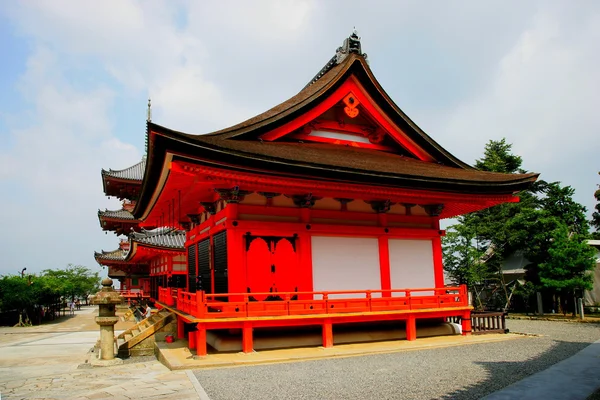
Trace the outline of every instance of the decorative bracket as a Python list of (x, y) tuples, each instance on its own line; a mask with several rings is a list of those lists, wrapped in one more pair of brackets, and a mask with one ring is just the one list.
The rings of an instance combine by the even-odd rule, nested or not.
[(406, 215), (408, 216), (412, 215), (412, 211), (411, 209), (417, 204), (407, 203), (402, 203), (406, 210)]
[(200, 204), (204, 209), (207, 212), (212, 215), (216, 214), (216, 210), (215, 203), (213, 202), (200, 202)]
[(239, 186), (235, 186), (234, 188), (228, 189), (214, 189), (219, 194), (220, 198), (228, 203), (238, 203), (244, 199), (244, 197), (253, 192), (247, 191), (239, 190)]
[(190, 220), (191, 223), (195, 224), (199, 224), (200, 220), (200, 215), (198, 214), (187, 214), (187, 216)]
[(367, 203), (371, 205), (372, 209), (377, 213), (386, 213), (390, 210), (391, 206), (396, 203), (392, 203), (389, 199), (387, 200), (386, 200), (367, 201)]
[(302, 195), (295, 195), (291, 196), (292, 199), (295, 205), (302, 208), (309, 208), (313, 206), (314, 206), (316, 200), (322, 199), (319, 197), (314, 197), (311, 192), (310, 194)]
[(426, 212), (429, 216), (439, 216), (442, 212), (444, 208), (444, 204), (432, 204), (430, 205), (424, 205), (422, 206)]

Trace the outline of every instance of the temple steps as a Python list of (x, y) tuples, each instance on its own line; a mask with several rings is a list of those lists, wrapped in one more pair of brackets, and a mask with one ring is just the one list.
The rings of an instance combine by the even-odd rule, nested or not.
[(149, 340), (154, 344), (154, 335), (162, 328), (175, 319), (175, 314), (167, 310), (163, 309), (138, 323), (129, 329), (118, 335), (116, 339), (119, 357), (128, 357), (132, 355), (141, 355), (144, 353), (153, 351), (151, 346), (144, 346), (143, 343)]

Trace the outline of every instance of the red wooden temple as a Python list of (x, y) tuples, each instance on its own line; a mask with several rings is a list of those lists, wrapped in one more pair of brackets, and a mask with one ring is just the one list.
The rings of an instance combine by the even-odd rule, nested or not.
[[(253, 331), (259, 328), (321, 326), (323, 347), (333, 346), (332, 325), (396, 320), (405, 327), (407, 340), (416, 339), (416, 321), (461, 317), (463, 334), (470, 333), (470, 308), (466, 287), (445, 287), (439, 221), (506, 202), (518, 202), (516, 194), (535, 181), (537, 174), (503, 174), (478, 171), (452, 156), (411, 121), (383, 90), (369, 67), (358, 36), (353, 33), (320, 72), (294, 97), (259, 115), (237, 125), (213, 133), (197, 135), (175, 131), (147, 121), (147, 155), (142, 163), (122, 171), (103, 171), (105, 194), (131, 200), (118, 214), (105, 212), (100, 217), (102, 228), (122, 232), (130, 231), (128, 249), (109, 261), (112, 253), (97, 254), (97, 261), (116, 270), (145, 274), (150, 295), (159, 307), (168, 308), (177, 314), (180, 337), (187, 335), (198, 356), (207, 354), (207, 330), (240, 330), (243, 352), (253, 351)], [(176, 236), (181, 243), (167, 245), (164, 235)]]

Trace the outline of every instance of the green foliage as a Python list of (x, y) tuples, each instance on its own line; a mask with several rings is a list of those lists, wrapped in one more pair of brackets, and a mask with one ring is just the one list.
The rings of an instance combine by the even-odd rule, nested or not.
[(444, 263), (445, 269), (452, 280), (458, 284), (465, 284), (470, 287), (476, 285), (485, 280), (488, 274), (484, 264), (480, 261), (484, 253), (477, 246), (473, 244), (476, 239), (476, 234), (471, 230), (469, 225), (455, 225), (448, 232), (444, 240), (445, 245), (443, 249)]
[[(486, 282), (494, 281), (502, 288), (508, 303), (510, 296), (501, 271), (502, 261), (516, 250), (522, 250), (529, 261), (527, 279), (536, 289), (563, 293), (590, 287), (590, 279), (586, 272), (594, 268), (594, 252), (585, 242), (589, 229), (584, 207), (573, 200), (574, 189), (569, 186), (562, 187), (559, 182), (549, 183), (539, 180), (529, 190), (519, 193), (521, 202), (503, 204), (460, 217), (459, 224), (450, 227), (444, 242), (444, 262), (446, 271), (453, 280), (469, 284), (467, 276), (483, 277)], [(521, 168), (522, 158), (511, 154), (512, 146), (504, 140), (491, 141), (486, 145), (484, 158), (476, 161), (476, 167), (487, 171), (508, 173), (524, 172)]]
[[(593, 235), (595, 239), (600, 239), (600, 185), (598, 185), (599, 189), (595, 191), (594, 196), (597, 202), (597, 203), (594, 208), (595, 210), (592, 215), (591, 225), (595, 228), (595, 233), (594, 231)], [(600, 175), (600, 171), (598, 174)]]
[(99, 275), (82, 266), (69, 265), (65, 270), (46, 270), (38, 275), (9, 275), (0, 277), (0, 310), (25, 310), (30, 309), (36, 305), (50, 305), (58, 302), (61, 297), (72, 301), (75, 297), (84, 297), (99, 290)]
[(92, 273), (88, 268), (81, 266), (74, 266), (69, 264), (65, 270), (44, 270), (43, 274), (51, 288), (65, 298), (73, 299), (76, 297), (87, 297), (87, 295), (98, 291), (100, 278), (98, 273)]
[(494, 141), (492, 140), (486, 144), (484, 152), (484, 158), (476, 161), (475, 166), (478, 169), (485, 171), (505, 173), (509, 173), (524, 172), (521, 170), (522, 160), (521, 156), (516, 156), (511, 153), (512, 149), (512, 144), (508, 144), (504, 138), (499, 141)]

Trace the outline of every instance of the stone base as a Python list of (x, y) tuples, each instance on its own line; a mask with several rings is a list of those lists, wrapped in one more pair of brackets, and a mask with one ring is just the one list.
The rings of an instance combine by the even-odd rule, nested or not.
[(110, 360), (104, 360), (99, 358), (100, 354), (100, 341), (98, 341), (94, 347), (88, 352), (88, 357), (85, 363), (94, 367), (98, 366), (99, 367), (105, 367), (118, 365), (122, 365), (124, 361), (120, 358), (116, 357)]
[(121, 365), (125, 362), (123, 360), (119, 358), (115, 358), (111, 360), (102, 360), (98, 359), (95, 357), (91, 357), (90, 360), (90, 364), (95, 367), (105, 367), (112, 366)]

